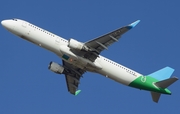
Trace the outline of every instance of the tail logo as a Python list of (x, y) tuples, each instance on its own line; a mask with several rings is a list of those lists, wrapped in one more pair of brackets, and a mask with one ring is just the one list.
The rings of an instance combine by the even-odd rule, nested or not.
[(141, 82), (145, 83), (146, 81), (146, 76), (142, 76), (141, 78)]

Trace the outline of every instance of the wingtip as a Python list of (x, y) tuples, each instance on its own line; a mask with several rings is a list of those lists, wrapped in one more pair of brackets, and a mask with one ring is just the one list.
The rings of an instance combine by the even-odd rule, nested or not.
[(130, 29), (135, 27), (140, 21), (141, 20), (138, 20), (128, 25), (129, 30)]
[(75, 92), (75, 96), (77, 96), (81, 91), (82, 90), (78, 90)]

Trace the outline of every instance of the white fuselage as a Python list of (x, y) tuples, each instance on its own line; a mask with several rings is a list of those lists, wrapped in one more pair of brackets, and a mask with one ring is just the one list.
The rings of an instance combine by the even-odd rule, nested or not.
[[(128, 68), (113, 61), (102, 56), (100, 56), (93, 62), (92, 62), (89, 60), (74, 54), (74, 53), (71, 52), (69, 47), (68, 46), (68, 40), (64, 39), (63, 38), (45, 30), (34, 25), (28, 22), (18, 19), (15, 19), (11, 20), (6, 20), (2, 21), (2, 25), (8, 30), (14, 34), (37, 45), (46, 49), (54, 53), (60, 57), (65, 61), (78, 67), (89, 71), (98, 73), (103, 75), (114, 80), (123, 84), (128, 85), (134, 80), (138, 77), (142, 75)], [(62, 57), (64, 54), (69, 56), (70, 58), (71, 59), (67, 60)]]

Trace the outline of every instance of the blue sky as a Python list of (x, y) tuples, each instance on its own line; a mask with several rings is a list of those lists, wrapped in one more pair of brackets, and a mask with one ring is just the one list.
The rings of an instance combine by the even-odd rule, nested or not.
[[(145, 75), (149, 74), (166, 66), (169, 66), (175, 69), (173, 76), (179, 77), (180, 73), (180, 69), (179, 60), (180, 56), (179, 51), (180, 34), (179, 30), (180, 22), (179, 23), (180, 17), (179, 13), (180, 9), (178, 0), (169, 1), (169, 0), (160, 1), (154, 0), (149, 1), (139, 0), (126, 0), (122, 1), (116, 0), (112, 1), (108, 0), (90, 0), (92, 1), (82, 0), (77, 1), (71, 0), (52, 0), (51, 2), (43, 0), (33, 1), (18, 0), (14, 1), (10, 0), (1, 0), (0, 15), (1, 13), (0, 20), (15, 18), (26, 20), (38, 26), (48, 30), (66, 39), (73, 38), (78, 40), (84, 42), (102, 35), (106, 33), (128, 24), (136, 20), (140, 19), (141, 21), (135, 28), (123, 35), (119, 42), (114, 44), (106, 51), (102, 52), (102, 55)], [(82, 79), (79, 88), (83, 91), (78, 96), (74, 96), (68, 93), (65, 80), (63, 75), (58, 75), (48, 70), (47, 68), (50, 61), (54, 61), (61, 64), (61, 59), (54, 54), (44, 49), (38, 47), (13, 35), (0, 26), (0, 50), (1, 54), (0, 67), (0, 114), (66, 114), (79, 113), (83, 114), (110, 113), (144, 113), (148, 114), (157, 113), (171, 113), (175, 114), (180, 112), (180, 102), (179, 98), (180, 94), (179, 88), (180, 86), (180, 82), (178, 81), (168, 88), (172, 91), (172, 96), (162, 95), (158, 104), (152, 102), (150, 92), (137, 90), (123, 85), (106, 78), (98, 74), (87, 72)]]

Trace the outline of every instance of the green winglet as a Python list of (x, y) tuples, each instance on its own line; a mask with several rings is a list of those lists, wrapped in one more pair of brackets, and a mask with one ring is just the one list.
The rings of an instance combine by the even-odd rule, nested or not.
[(82, 90), (78, 90), (75, 92), (75, 96), (77, 96), (81, 91)]

